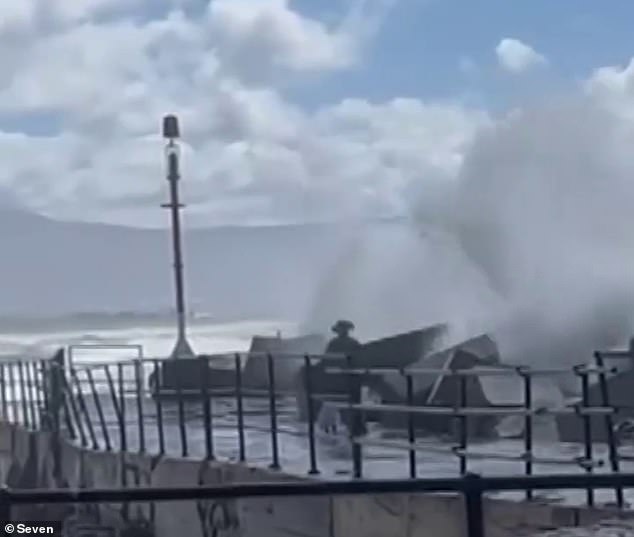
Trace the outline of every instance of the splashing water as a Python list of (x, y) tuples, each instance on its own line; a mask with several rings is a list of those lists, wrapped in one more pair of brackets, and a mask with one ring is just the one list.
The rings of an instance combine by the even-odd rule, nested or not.
[(458, 339), (486, 330), (495, 336), (505, 361), (537, 365), (567, 365), (589, 361), (593, 350), (624, 345), (630, 336), (634, 309), (634, 215), (630, 200), (634, 200), (633, 124), (600, 107), (588, 97), (563, 103), (556, 103), (512, 114), (479, 132), (466, 154), (460, 172), (440, 189), (436, 185), (414, 206), (410, 221), (363, 227), (324, 280), (304, 327), (323, 330), (335, 318), (346, 316), (355, 321), (360, 337), (378, 337), (439, 322), (450, 322)]

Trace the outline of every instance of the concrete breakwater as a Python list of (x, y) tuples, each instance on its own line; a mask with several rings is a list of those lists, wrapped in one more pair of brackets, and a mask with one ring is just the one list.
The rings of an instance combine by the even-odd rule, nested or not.
[[(397, 494), (389, 495), (308, 498), (245, 499), (225, 501), (175, 502), (127, 505), (103, 505), (82, 506), (80, 515), (106, 526), (124, 527), (132, 525), (137, 528), (135, 535), (206, 537), (237, 536), (375, 537), (466, 537), (464, 507), (461, 498), (451, 495), (423, 495)], [(27, 430), (21, 426), (0, 422), (0, 473), (5, 484), (13, 488), (97, 488), (177, 486), (309, 479), (244, 464), (91, 450), (77, 446), (48, 432)], [(534, 502), (530, 503), (488, 500), (485, 505), (487, 537), (507, 537), (532, 534), (561, 526), (587, 526), (609, 516), (605, 511), (583, 507), (563, 507)], [(57, 507), (57, 513), (41, 512), (41, 518), (53, 516), (69, 520), (78, 515), (75, 510)], [(32, 508), (22, 507), (13, 511), (14, 518), (38, 516)]]

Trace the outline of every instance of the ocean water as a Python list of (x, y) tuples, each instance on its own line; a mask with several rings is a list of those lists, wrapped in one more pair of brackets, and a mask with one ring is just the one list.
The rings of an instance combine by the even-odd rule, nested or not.
[[(120, 444), (120, 428), (106, 381), (105, 364), (138, 357), (140, 349), (144, 358), (165, 358), (174, 346), (174, 330), (170, 325), (155, 325), (73, 330), (71, 326), (58, 330), (0, 333), (0, 355), (7, 359), (18, 356), (26, 358), (47, 357), (60, 347), (72, 348), (73, 362), (79, 370), (79, 381), (93, 426), (94, 439), (101, 448), (108, 442), (116, 450)], [(248, 350), (252, 335), (275, 335), (278, 330), (288, 336), (296, 335), (297, 328), (293, 323), (278, 321), (251, 321), (230, 323), (197, 322), (189, 330), (191, 344), (198, 353), (214, 354)], [(159, 410), (147, 392), (139, 399), (134, 393), (135, 384), (134, 367), (129, 367), (124, 373), (126, 420), (125, 433), (128, 450), (140, 450), (142, 441), (147, 452), (157, 452), (161, 430), (157, 417)], [(176, 403), (164, 403), (161, 408), (166, 453), (181, 455), (184, 447), (182, 439), (185, 434), (187, 456), (202, 457), (205, 453), (205, 430), (202, 406), (198, 403), (186, 403), (183, 408), (183, 420)], [(277, 399), (279, 462), (283, 471), (306, 475), (310, 467), (307, 425), (298, 421), (294, 396)], [(523, 451), (522, 440), (500, 440), (469, 444), (468, 470), (486, 475), (522, 475), (525, 470), (524, 462), (517, 458)], [(245, 444), (246, 460), (253, 464), (271, 465), (274, 439), (270, 431), (271, 419), (268, 399), (246, 398), (244, 402)], [(364, 476), (375, 478), (403, 478), (409, 475), (408, 451), (392, 446), (384, 430), (374, 426), (367, 435), (368, 445), (364, 446)], [(238, 460), (240, 454), (236, 400), (232, 397), (214, 397), (212, 401), (213, 454), (219, 459)], [(336, 434), (325, 433), (318, 426), (316, 436), (316, 456), (321, 478), (350, 479), (352, 467), (347, 432), (340, 426)], [(416, 455), (418, 477), (443, 477), (459, 475), (459, 460), (446, 439), (431, 437), (418, 439), (423, 443)], [(575, 473), (583, 471), (573, 460), (583, 454), (583, 446), (559, 443), (550, 433), (536, 439), (534, 453), (551, 461), (533, 465), (534, 473)], [(555, 502), (579, 504), (585, 502), (585, 491), (566, 492), (551, 491), (538, 495)], [(18, 388), (10, 390), (7, 398), (16, 400), (9, 410), (20, 415), (25, 412)], [(96, 386), (97, 397), (91, 392), (82, 368), (90, 363)], [(597, 504), (614, 502), (614, 491), (596, 491)], [(606, 459), (606, 446), (596, 445), (594, 449), (597, 457)], [(152, 367), (149, 363), (142, 380), (145, 387)], [(99, 403), (105, 417), (103, 423), (99, 418), (95, 398)], [(92, 443), (90, 431), (85, 430), (86, 444)], [(634, 495), (626, 491), (626, 499), (634, 504)], [(120, 345), (119, 349), (97, 348), (97, 346)], [(507, 497), (521, 498), (523, 493), (508, 493)], [(117, 367), (108, 367), (116, 381)], [(632, 470), (634, 465), (622, 463), (622, 469)], [(596, 471), (608, 471), (608, 464)]]
[[(93, 328), (76, 330), (67, 326), (60, 330), (0, 332), (0, 356), (21, 355), (49, 356), (58, 348), (79, 345), (142, 345), (145, 358), (163, 358), (169, 355), (173, 347), (175, 339), (175, 327), (162, 323), (154, 326), (138, 326)], [(229, 323), (196, 322), (189, 327), (188, 333), (190, 342), (196, 352), (212, 354), (248, 350), (252, 334), (275, 335), (278, 329), (285, 335), (293, 335), (296, 329), (295, 324), (284, 321), (246, 321)], [(118, 350), (98, 349), (73, 349), (73, 354), (82, 361), (113, 359), (114, 361), (137, 356), (134, 351), (123, 349)]]

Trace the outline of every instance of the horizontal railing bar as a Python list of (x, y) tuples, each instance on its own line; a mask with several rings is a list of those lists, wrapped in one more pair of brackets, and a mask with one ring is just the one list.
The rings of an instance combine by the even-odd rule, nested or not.
[(533, 370), (526, 368), (478, 368), (455, 370), (442, 370), (412, 367), (404, 370), (404, 374), (421, 375), (456, 376), (512, 376), (534, 376), (574, 374), (572, 368), (564, 369), (538, 370)]
[[(160, 396), (193, 396), (202, 397), (202, 393), (200, 389), (161, 389), (156, 393)], [(236, 392), (235, 388), (231, 387), (229, 388), (208, 388), (207, 393), (211, 396), (234, 396)], [(246, 397), (251, 396), (265, 397), (269, 395), (269, 389), (241, 388), (242, 395)], [(290, 390), (277, 390), (276, 388), (275, 393), (277, 397), (289, 397), (295, 395), (295, 392)], [(136, 394), (137, 390), (124, 390), (124, 393), (131, 393)], [(150, 396), (151, 390), (143, 390)], [(132, 384), (132, 380), (128, 381)]]
[(456, 408), (448, 407), (422, 406), (413, 406), (390, 404), (358, 404), (332, 403), (333, 408), (350, 409), (364, 411), (375, 411), (389, 413), (418, 414), (462, 416), (483, 416), (487, 415), (498, 416), (514, 415), (527, 416), (560, 415), (608, 415), (615, 414), (616, 410), (611, 407), (585, 407), (550, 409), (546, 408), (530, 409), (515, 406), (506, 408), (498, 407), (470, 407), (466, 408), (460, 407)]
[(15, 366), (21, 363), (31, 363), (35, 362), (37, 363), (44, 362), (48, 362), (52, 360), (49, 358), (35, 357), (31, 357), (25, 356), (24, 358), (14, 359), (14, 358), (7, 360), (0, 356), (0, 364), (4, 365), (8, 365)]
[[(278, 426), (277, 433), (300, 438), (305, 438), (305, 433), (298, 431), (285, 427)], [(270, 429), (269, 427), (250, 424), (244, 424), (244, 430), (247, 431), (270, 433)]]
[(512, 462), (524, 462), (528, 461), (541, 464), (555, 464), (568, 465), (575, 464), (585, 468), (589, 466), (600, 467), (604, 465), (603, 459), (589, 460), (583, 457), (569, 458), (547, 457), (543, 457), (529, 453), (520, 453), (516, 455), (510, 455), (488, 452), (481, 452), (462, 449), (458, 446), (451, 446), (441, 447), (429, 444), (425, 442), (412, 442), (397, 440), (369, 439), (362, 437), (358, 437), (351, 440), (355, 443), (366, 446), (383, 447), (406, 450), (413, 450), (417, 452), (426, 452), (443, 454), (476, 459), (498, 460)]
[(544, 464), (577, 465), (582, 468), (599, 468), (605, 465), (604, 459), (590, 459), (583, 457), (573, 457), (569, 459), (561, 457), (544, 457), (528, 453), (524, 453), (520, 454), (516, 457), (490, 452), (480, 452), (462, 449), (454, 449), (455, 456), (477, 459), (496, 460), (528, 462), (527, 461), (539, 464)]
[(157, 488), (151, 487), (119, 489), (39, 490), (19, 490), (3, 489), (0, 493), (0, 500), (15, 504), (44, 503), (104, 503), (195, 500), (202, 499), (229, 499), (280, 496), (356, 495), (398, 493), (438, 493), (442, 492), (479, 493), (490, 491), (553, 490), (595, 489), (620, 487), (634, 488), (634, 473), (598, 474), (591, 475), (577, 474), (518, 476), (496, 476), (484, 477), (469, 475), (463, 478), (451, 478), (388, 480), (320, 481), (257, 483), (246, 483), (212, 486)]
[[(234, 361), (237, 354), (246, 363), (247, 358), (267, 359), (269, 355), (273, 356), (275, 359), (304, 360), (307, 356), (312, 360), (326, 359), (343, 361), (346, 359), (346, 355), (338, 353), (311, 353), (265, 352), (256, 351), (251, 352), (240, 352), (198, 355), (196, 359), (204, 358), (208, 361)], [(172, 360), (172, 358), (163, 356), (144, 356), (142, 357), (111, 361), (101, 362), (101, 366), (108, 364), (127, 363), (140, 362), (144, 363), (149, 362), (160, 362)], [(73, 361), (75, 364), (80, 363), (83, 365), (92, 365), (97, 363), (85, 359), (79, 363), (74, 357)]]
[(402, 369), (394, 368), (345, 368), (329, 367), (325, 369), (326, 373), (335, 374), (370, 375), (379, 375), (389, 373), (397, 373), (404, 376), (409, 375), (415, 376), (420, 375), (431, 375), (443, 377), (460, 376), (458, 377), (471, 376), (541, 376), (564, 375), (573, 375), (581, 373), (593, 374), (606, 373), (614, 373), (618, 372), (618, 368), (605, 368), (589, 367), (577, 368), (533, 369), (520, 367), (508, 368), (482, 368), (460, 369), (461, 370), (410, 367)]
[[(149, 360), (138, 358), (127, 358), (115, 360), (94, 361), (92, 360), (79, 360), (73, 357), (72, 366), (77, 370), (110, 367), (115, 367), (120, 364), (126, 366), (134, 366), (141, 362), (141, 363), (145, 363)], [(152, 359), (148, 361), (152, 362)]]
[(628, 350), (614, 351), (599, 351), (595, 352), (595, 356), (596, 355), (603, 358), (607, 358), (634, 359), (633, 353)]
[[(568, 368), (552, 368), (534, 369), (524, 366), (510, 366), (502, 364), (492, 366), (458, 370), (435, 368), (421, 368), (414, 365), (403, 368), (386, 367), (382, 368), (363, 368), (329, 367), (326, 371), (332, 373), (365, 374), (377, 374), (394, 373), (418, 375), (426, 375), (431, 374), (445, 376), (496, 376), (515, 375), (546, 376), (550, 375), (583, 374), (616, 373), (619, 368), (611, 367), (600, 367), (582, 364)], [(237, 354), (245, 363), (249, 358), (267, 359), (269, 355), (275, 360), (305, 360), (306, 356), (313, 360), (329, 359), (343, 362), (346, 358), (344, 354), (266, 352), (246, 352), (199, 355), (198, 358), (203, 358), (209, 362), (218, 361), (234, 361)], [(120, 364), (131, 365), (138, 363), (150, 363), (167, 361), (171, 358), (163, 356), (158, 357), (139, 356), (119, 360), (94, 362), (90, 360), (73, 357), (73, 365), (89, 368)], [(625, 357), (621, 351), (616, 351), (608, 356), (603, 353), (600, 355), (608, 357)], [(124, 346), (104, 346), (103, 349), (124, 349), (129, 348)], [(85, 349), (93, 348), (97, 349), (102, 348), (86, 346)]]
[(451, 455), (453, 453), (452, 446), (441, 447), (437, 445), (431, 445), (425, 442), (410, 442), (402, 440), (378, 439), (373, 439), (362, 437), (356, 437), (351, 440), (357, 444), (370, 447), (382, 447), (398, 449), (419, 451), (421, 452), (426, 451), (431, 453), (435, 453)]
[(80, 349), (109, 349), (116, 350), (120, 349), (131, 350), (143, 350), (143, 344), (74, 344), (67, 347), (71, 350)]

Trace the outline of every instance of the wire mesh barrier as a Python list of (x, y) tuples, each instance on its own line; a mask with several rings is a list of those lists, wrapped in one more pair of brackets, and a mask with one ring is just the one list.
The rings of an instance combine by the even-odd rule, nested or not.
[[(455, 459), (458, 475), (480, 470), (473, 465), (479, 460), (520, 464), (526, 476), (534, 475), (541, 466), (551, 473), (553, 467), (576, 468), (589, 476), (598, 471), (617, 473), (634, 457), (620, 448), (616, 422), (624, 408), (611, 405), (608, 380), (618, 369), (606, 366), (606, 359), (629, 357), (629, 353), (595, 353), (595, 364), (566, 368), (538, 369), (526, 367), (491, 366), (466, 369), (445, 369), (413, 367), (398, 369), (364, 369), (343, 356), (254, 353), (241, 353), (197, 357), (189, 366), (188, 381), (166, 382), (166, 361), (145, 357), (141, 346), (81, 345), (59, 352), (53, 360), (26, 360), (0, 363), (0, 404), (4, 420), (33, 430), (52, 429), (83, 447), (97, 450), (176, 455), (211, 460), (222, 458), (259, 464), (266, 460), (270, 469), (284, 468), (295, 474), (300, 464), (310, 475), (342, 473), (340, 466), (326, 465), (324, 435), (318, 417), (325, 407), (336, 410), (343, 425), (335, 437), (345, 449), (344, 461), (354, 478), (366, 477), (365, 467), (384, 457), (383, 452), (394, 453), (411, 479), (426, 476), (420, 460), (433, 454)], [(580, 424), (583, 440), (564, 454), (539, 453), (534, 436), (534, 421), (543, 417), (575, 419)], [(516, 438), (517, 452), (502, 452), (496, 446), (489, 449), (470, 433), (474, 420), (495, 419), (513, 417), (522, 422), (522, 433)], [(522, 383), (522, 404), (485, 404), (469, 401), (470, 381), (489, 377), (516, 378)], [(534, 400), (534, 384), (538, 379), (572, 375), (579, 380), (581, 400), (556, 407), (544, 407)], [(362, 387), (367, 380), (387, 374), (398, 377), (403, 386), (401, 401), (366, 402), (361, 399)], [(450, 401), (416, 401), (413, 392), (418, 377), (434, 377), (436, 391), (443, 379), (452, 379), (453, 396)], [(385, 413), (402, 417), (403, 428), (396, 434), (370, 434), (368, 424)], [(430, 417), (451, 425), (442, 442), (427, 433), (419, 422)], [(251, 360), (258, 360), (265, 374), (258, 386), (245, 381), (245, 370)], [(116, 361), (97, 360), (94, 352), (116, 348), (124, 351), (132, 357)], [(324, 375), (344, 381), (345, 389), (324, 389)], [(289, 388), (282, 365), (292, 362), (296, 385)], [(607, 441), (601, 448), (593, 440), (593, 428), (603, 427)], [(626, 506), (623, 487), (613, 486), (617, 506)], [(601, 396), (597, 402), (589, 397), (590, 385), (599, 385)], [(595, 503), (594, 489), (587, 485), (585, 499), (590, 506)], [(305, 406), (304, 420), (296, 420), (297, 407)], [(81, 359), (79, 351), (90, 351), (90, 359)], [(534, 490), (526, 488), (526, 497), (532, 499)]]
[(586, 488), (590, 489), (634, 487), (634, 473), (601, 475), (567, 475), (500, 477), (482, 477), (475, 474), (468, 474), (459, 478), (431, 479), (329, 481), (298, 482), (286, 483), (241, 483), (228, 485), (188, 487), (65, 490), (20, 490), (0, 489), (0, 520), (3, 526), (14, 521), (12, 512), (15, 507), (34, 504), (89, 504), (151, 502), (165, 502), (208, 499), (213, 500), (233, 500), (249, 498), (280, 497), (310, 497), (352, 495), (448, 493), (460, 493), (464, 498), (466, 536), (471, 537), (485, 537), (485, 525), (483, 500), (486, 493), (493, 491), (566, 489)]

